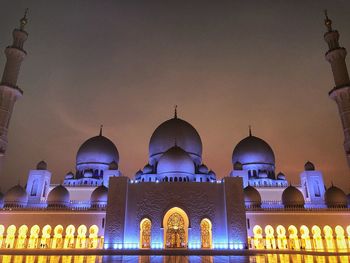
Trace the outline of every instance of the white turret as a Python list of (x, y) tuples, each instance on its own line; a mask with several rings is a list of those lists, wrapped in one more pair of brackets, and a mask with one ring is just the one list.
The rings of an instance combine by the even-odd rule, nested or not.
[(344, 47), (340, 47), (339, 42), (339, 34), (337, 30), (332, 29), (332, 21), (328, 17), (327, 12), (325, 12), (326, 17), (325, 20), (325, 24), (327, 28), (327, 32), (324, 34), (324, 38), (328, 45), (329, 50), (326, 52), (325, 57), (326, 59), (331, 65), (332, 70), (334, 79), (335, 87), (329, 92), (329, 96), (334, 100), (335, 100), (338, 106), (339, 113), (342, 123), (344, 135), (344, 147), (349, 167), (350, 165), (350, 82), (346, 64), (345, 60), (347, 53), (346, 49)]
[(6, 151), (7, 147), (7, 136), (9, 124), (13, 110), (14, 105), (17, 99), (21, 97), (24, 92), (17, 86), (17, 82), (21, 64), (27, 53), (23, 48), (24, 43), (28, 37), (28, 33), (24, 29), (28, 21), (27, 18), (27, 9), (24, 16), (20, 21), (20, 25), (19, 29), (13, 29), (13, 41), (12, 45), (7, 47), (5, 50), (7, 60), (5, 66), (2, 78), (0, 85), (0, 155), (4, 155)]

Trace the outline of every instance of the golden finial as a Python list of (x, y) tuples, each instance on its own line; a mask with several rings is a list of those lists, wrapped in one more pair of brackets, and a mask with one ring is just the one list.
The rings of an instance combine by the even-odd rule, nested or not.
[(100, 131), (99, 136), (102, 136), (103, 129), (103, 125), (101, 123), (100, 127)]
[(249, 136), (252, 136), (251, 124), (250, 126), (249, 124)]
[(331, 32), (332, 30), (332, 20), (329, 19), (328, 14), (326, 8), (324, 11), (325, 16), (325, 20), (324, 21), (326, 26), (328, 30), (328, 32)]
[(25, 25), (29, 22), (28, 21), (27, 17), (28, 11), (30, 9), (26, 8), (25, 11), (23, 18), (21, 18), (20, 23), (20, 30), (24, 30)]

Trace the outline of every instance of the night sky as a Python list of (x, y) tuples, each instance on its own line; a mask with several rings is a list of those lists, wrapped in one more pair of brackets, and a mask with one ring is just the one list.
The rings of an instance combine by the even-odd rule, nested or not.
[[(333, 86), (333, 79), (329, 63), (324, 58), (327, 46), (323, 39), (324, 27), (323, 9), (327, 8), (335, 29), (340, 30), (340, 44), (350, 50), (350, 1), (311, 1), (88, 1), (0, 1), (0, 46), (2, 50), (12, 42), (11, 31), (17, 26), (25, 8), (29, 7), (29, 23), (25, 30), (30, 34), (24, 49), (29, 53), (22, 65), (18, 84), (24, 91), (24, 96), (16, 103), (9, 130), (9, 142), (4, 171), (1, 175), (1, 190), (5, 191), (19, 181), (24, 185), (29, 171), (41, 160), (45, 160), (53, 174), (53, 183), (60, 183), (68, 171), (75, 170), (75, 155), (80, 145), (87, 139), (98, 134), (100, 124), (104, 124), (104, 135), (115, 143), (120, 153), (120, 168), (124, 175), (131, 177), (148, 161), (148, 145), (151, 134), (158, 125), (173, 116), (174, 105), (178, 104), (178, 115), (193, 125), (201, 136), (203, 143), (203, 162), (217, 173), (218, 178), (226, 177), (232, 168), (231, 156), (234, 146), (248, 134), (248, 125), (252, 125), (253, 134), (267, 141), (274, 150), (276, 157), (276, 172), (282, 171), (292, 183), (296, 183), (306, 161), (311, 160), (318, 169), (323, 171), (327, 186), (333, 183), (350, 192), (350, 175), (343, 149), (343, 135), (336, 104), (328, 96), (328, 92)], [(5, 56), (2, 52), (0, 59), (1, 72), (5, 63)]]

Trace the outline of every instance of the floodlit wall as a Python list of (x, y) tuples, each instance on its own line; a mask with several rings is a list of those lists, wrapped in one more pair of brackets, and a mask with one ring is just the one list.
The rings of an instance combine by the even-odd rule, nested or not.
[[(242, 178), (225, 178), (224, 181), (199, 183), (193, 182), (156, 182), (132, 183), (127, 181), (126, 177), (117, 177), (111, 178), (108, 199), (105, 244), (105, 248), (138, 248), (140, 245), (140, 223), (145, 217), (151, 221), (151, 248), (162, 248), (166, 247), (163, 220), (167, 212), (171, 209), (177, 207), (184, 211), (189, 220), (188, 235), (185, 246), (189, 248), (201, 248), (201, 228), (200, 224), (202, 219), (207, 218), (211, 223), (212, 248), (229, 248), (229, 246), (237, 246), (242, 247), (246, 245), (245, 210), (243, 198), (242, 183)], [(122, 185), (126, 189), (121, 189)]]

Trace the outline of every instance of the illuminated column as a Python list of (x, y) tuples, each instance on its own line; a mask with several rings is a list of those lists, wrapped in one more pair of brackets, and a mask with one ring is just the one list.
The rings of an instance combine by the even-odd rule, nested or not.
[(339, 46), (339, 35), (338, 31), (332, 29), (332, 21), (328, 17), (325, 11), (326, 18), (325, 19), (325, 24), (328, 31), (324, 34), (324, 38), (328, 45), (329, 50), (326, 52), (325, 57), (327, 61), (331, 64), (335, 85), (335, 87), (329, 92), (329, 96), (337, 103), (340, 116), (343, 128), (344, 136), (344, 147), (349, 167), (350, 165), (350, 82), (346, 64), (345, 59), (347, 52), (345, 48)]
[(5, 49), (5, 52), (7, 60), (5, 66), (1, 82), (0, 83), (0, 156), (4, 156), (6, 151), (8, 142), (7, 137), (8, 130), (9, 124), (13, 110), (14, 105), (17, 99), (22, 96), (23, 92), (17, 85), (18, 76), (21, 64), (27, 53), (23, 48), (23, 45), (27, 38), (28, 34), (24, 29), (28, 21), (27, 18), (27, 9), (24, 16), (20, 21), (20, 25), (19, 29), (13, 29), (13, 43)]

